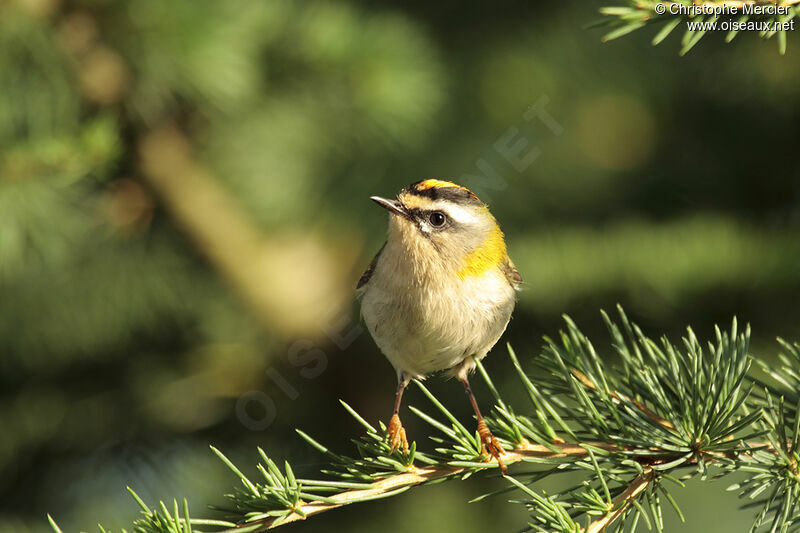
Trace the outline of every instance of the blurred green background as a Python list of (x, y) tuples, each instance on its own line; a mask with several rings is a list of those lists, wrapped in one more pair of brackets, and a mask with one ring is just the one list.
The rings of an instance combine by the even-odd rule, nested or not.
[[(159, 0), (8, 0), (0, 3), (0, 532), (45, 532), (47, 511), (68, 531), (127, 527), (138, 511), (124, 487), (129, 484), (148, 502), (187, 496), (196, 516), (237, 482), (207, 448), (214, 443), (246, 471), (253, 471), (258, 445), (309, 475), (323, 463), (292, 430), (298, 426), (342, 452), (360, 429), (337, 403), (342, 397), (371, 421), (388, 418), (395, 375), (358, 323), (353, 286), (384, 238), (386, 215), (367, 199), (427, 177), (451, 178), (474, 188), (500, 219), (525, 286), (505, 339), (525, 358), (537, 355), (542, 335), (557, 333), (563, 312), (572, 315), (605, 354), (610, 352), (598, 310), (620, 303), (650, 333), (678, 336), (688, 323), (707, 338), (716, 322), (726, 326), (734, 315), (754, 325), (754, 353), (772, 358), (777, 335), (800, 340), (800, 161), (797, 148), (800, 125), (800, 42), (790, 34), (788, 55), (779, 57), (776, 44), (748, 34), (725, 46), (720, 35), (708, 36), (688, 57), (678, 58), (676, 37), (653, 49), (651, 28), (603, 46), (600, 31), (582, 29), (597, 16), (598, 2), (253, 1)], [(297, 531), (516, 531), (525, 524), (525, 512), (500, 498), (467, 506), (466, 501), (500, 482), (486, 478), (421, 488), (396, 498), (340, 510), (291, 527)], [(749, 518), (720, 482), (676, 492), (689, 523), (683, 525), (667, 510), (669, 531), (740, 531)], [(485, 365), (511, 398), (520, 393), (501, 345)], [(432, 388), (458, 415), (471, 416), (459, 385), (434, 378)], [(429, 430), (404, 411), (410, 437), (422, 441)], [(411, 388), (406, 401), (425, 406), (420, 392)], [(487, 406), (487, 390), (478, 383), (475, 391)]]

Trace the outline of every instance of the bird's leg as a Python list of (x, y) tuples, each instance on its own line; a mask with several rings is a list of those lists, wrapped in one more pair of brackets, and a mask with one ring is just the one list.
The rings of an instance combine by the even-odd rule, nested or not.
[(483, 449), (484, 453), (494, 458), (502, 470), (503, 474), (507, 474), (507, 468), (502, 460), (501, 456), (504, 452), (502, 447), (493, 435), (487, 425), (481, 413), (476, 400), (470, 386), (468, 379), (465, 376), (460, 378), (473, 408), (478, 422), (477, 430), (482, 441)]
[(409, 448), (405, 430), (403, 427), (398, 414), (404, 390), (409, 380), (403, 372), (399, 376), (393, 413), (388, 426), (388, 435), (389, 443), (391, 448), (390, 453), (393, 453), (402, 446), (404, 453), (407, 453)]

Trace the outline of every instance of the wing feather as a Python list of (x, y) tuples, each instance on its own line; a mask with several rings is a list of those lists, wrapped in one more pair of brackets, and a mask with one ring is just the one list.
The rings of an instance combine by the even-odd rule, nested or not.
[(357, 284), (356, 289), (359, 290), (363, 288), (370, 280), (372, 276), (380, 255), (383, 251), (387, 243), (385, 243), (376, 254), (366, 269), (361, 276)]
[(501, 269), (505, 275), (507, 280), (513, 288), (518, 289), (523, 282), (523, 280), (510, 257), (506, 257), (506, 261), (501, 265)]

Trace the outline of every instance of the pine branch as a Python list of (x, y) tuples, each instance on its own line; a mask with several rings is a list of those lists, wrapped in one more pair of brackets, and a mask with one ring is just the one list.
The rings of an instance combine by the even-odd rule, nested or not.
[[(507, 488), (475, 499), (515, 490), (521, 497), (511, 501), (524, 505), (532, 516), (527, 531), (571, 533), (634, 530), (641, 520), (657, 531), (663, 531), (663, 502), (667, 502), (683, 517), (666, 483), (683, 486), (683, 479), (714, 480), (735, 472), (751, 473), (745, 481), (728, 487), (747, 500), (745, 507), (760, 506), (750, 531), (768, 527), (773, 531), (785, 531), (800, 524), (800, 415), (800, 345), (782, 341), (781, 367), (774, 368), (749, 355), (749, 327), (740, 333), (735, 319), (729, 332), (716, 331), (715, 341), (702, 345), (690, 328), (680, 345), (649, 338), (619, 310), (618, 324), (604, 315), (620, 365), (611, 369), (569, 317), (557, 340), (547, 338), (543, 352), (533, 360), (532, 379), (510, 347), (508, 354), (531, 404), (525, 411), (507, 404), (481, 364), (477, 366), (496, 402), (487, 420), (506, 451), (503, 461), (513, 469)], [(142, 533), (186, 532), (197, 526), (230, 533), (268, 530), (343, 506), (398, 495), (414, 487), (441, 481), (461, 479), (499, 467), (483, 450), (479, 436), (469, 431), (422, 383), (417, 384), (434, 409), (434, 415), (412, 406), (411, 410), (435, 430), (433, 450), (422, 452), (413, 442), (407, 454), (389, 449), (385, 425), (373, 426), (346, 404), (341, 404), (366, 432), (354, 442), (357, 456), (339, 455), (300, 430), (299, 435), (329, 460), (321, 479), (298, 479), (287, 462), (282, 470), (260, 449), (259, 480), (253, 481), (217, 449), (216, 453), (241, 481), (241, 487), (227, 496), (229, 504), (219, 521), (189, 519), (187, 507), (169, 509), (163, 503), (153, 511), (134, 495), (143, 511), (133, 530)], [(570, 472), (582, 475), (579, 483), (551, 496), (536, 489), (538, 481)], [(754, 359), (772, 380), (768, 384), (753, 377), (749, 371)], [(522, 462), (536, 467), (531, 472), (518, 469)]]
[[(370, 484), (366, 487), (342, 492), (329, 497), (324, 501), (305, 503), (295, 509), (295, 513), (281, 520), (277, 518), (270, 518), (263, 521), (260, 528), (254, 531), (267, 530), (299, 520), (303, 520), (309, 516), (347, 505), (396, 495), (411, 487), (436, 481), (455, 477), (469, 473), (474, 468), (470, 466), (450, 466), (419, 468), (411, 466), (408, 472), (385, 478)], [(522, 444), (503, 455), (503, 461), (508, 465), (531, 459), (561, 459), (571, 457), (583, 457), (587, 455), (587, 449), (578, 445), (558, 443), (553, 444), (557, 451), (551, 447), (527, 443)], [(615, 448), (598, 443), (594, 445), (612, 450)], [(241, 529), (234, 528), (226, 531), (232, 533)], [(481, 465), (477, 468), (485, 468), (489, 465)]]
[[(794, 30), (795, 19), (800, 13), (799, 0), (701, 1), (681, 1), (627, 0), (622, 5), (603, 7), (599, 12), (606, 17), (592, 26), (606, 26), (612, 29), (601, 39), (605, 42), (627, 35), (648, 25), (660, 25), (661, 28), (651, 41), (653, 45), (661, 44), (679, 25), (685, 28), (681, 41), (680, 55), (686, 54), (709, 32), (722, 31), (725, 35), (725, 42), (730, 43), (741, 31), (756, 32), (763, 39), (770, 39), (776, 35), (780, 54), (785, 54), (787, 45), (787, 33)], [(752, 8), (768, 8), (775, 11), (762, 12)]]

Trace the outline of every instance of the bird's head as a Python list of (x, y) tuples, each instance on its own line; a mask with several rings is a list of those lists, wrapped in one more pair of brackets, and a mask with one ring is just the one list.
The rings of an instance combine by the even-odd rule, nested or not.
[(370, 198), (390, 212), (388, 239), (390, 245), (403, 246), (410, 261), (418, 261), (450, 271), (462, 278), (481, 274), (490, 268), (497, 266), (507, 259), (506, 247), (502, 231), (487, 206), (466, 188), (449, 181), (428, 179), (413, 184), (402, 190), (395, 200), (374, 196)]

